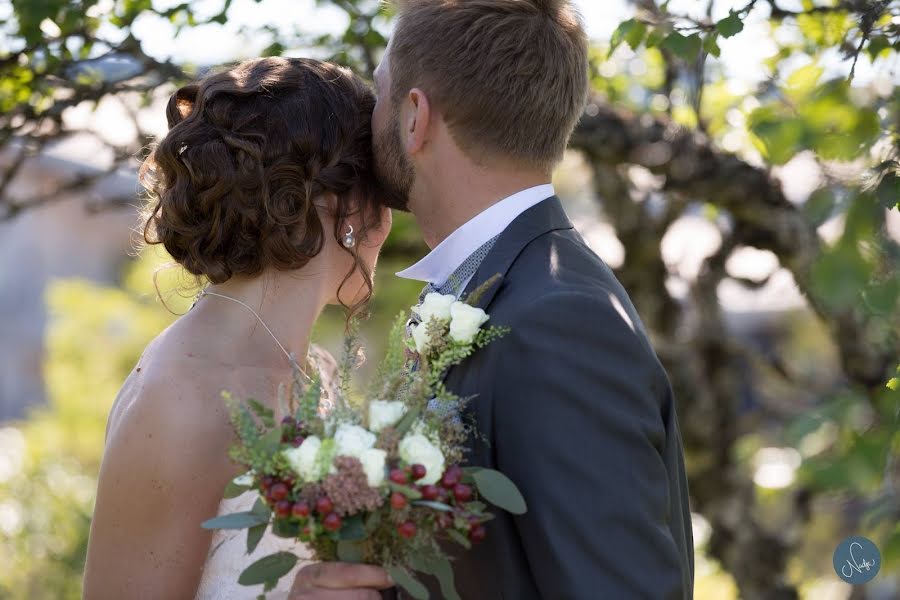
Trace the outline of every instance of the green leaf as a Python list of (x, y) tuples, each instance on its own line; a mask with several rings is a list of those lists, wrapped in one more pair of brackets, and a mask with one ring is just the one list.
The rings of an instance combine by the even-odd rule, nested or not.
[(800, 67), (794, 70), (786, 79), (785, 93), (793, 102), (799, 102), (809, 97), (816, 88), (821, 77), (824, 72), (824, 68), (815, 63)]
[(258, 545), (266, 530), (267, 522), (248, 528), (247, 539), (247, 555), (252, 554)]
[(415, 506), (419, 506), (431, 508), (439, 511), (448, 512), (452, 512), (453, 508), (450, 506), (439, 502), (433, 501), (422, 500), (418, 500), (411, 503)]
[(883, 35), (876, 35), (871, 37), (866, 50), (873, 61), (885, 50), (890, 48), (891, 44), (887, 37)]
[(732, 12), (729, 16), (721, 20), (716, 23), (716, 28), (724, 38), (728, 38), (740, 33), (743, 29), (745, 25), (737, 13)]
[(612, 34), (610, 45), (609, 55), (611, 55), (620, 44), (624, 41), (634, 50), (642, 43), (647, 31), (647, 26), (642, 22), (633, 19), (629, 19), (621, 23)]
[(524, 514), (527, 510), (526, 502), (513, 482), (506, 476), (498, 471), (490, 469), (482, 469), (474, 473), (473, 477), (479, 493), (482, 497), (496, 506), (513, 514)]
[(269, 408), (260, 402), (252, 398), (251, 398), (246, 401), (252, 410), (260, 419), (263, 424), (267, 427), (274, 427), (274, 412)]
[(364, 555), (363, 551), (363, 547), (360, 543), (348, 540), (341, 540), (337, 542), (336, 549), (338, 560), (348, 563), (362, 563)]
[(238, 484), (232, 480), (227, 484), (223, 493), (223, 498), (228, 499), (232, 499), (237, 497), (249, 490), (253, 489), (251, 486)]
[(263, 584), (274, 580), (276, 581), (291, 571), (297, 562), (298, 557), (289, 552), (280, 552), (265, 557), (255, 562), (245, 569), (239, 576), (238, 583), (242, 585), (249, 586)]
[(344, 541), (358, 541), (366, 538), (366, 530), (363, 523), (362, 515), (355, 515), (345, 520), (339, 533), (340, 535), (340, 539)]
[(685, 36), (677, 32), (672, 32), (661, 42), (661, 47), (667, 49), (676, 55), (686, 60), (694, 60), (698, 54), (702, 44), (699, 34), (694, 33), (689, 36)]
[(452, 540), (467, 549), (471, 549), (471, 542), (464, 536), (458, 531), (454, 529), (447, 529), (446, 532), (450, 538)]
[(248, 512), (240, 512), (216, 517), (208, 520), (202, 523), (201, 527), (205, 529), (245, 529), (269, 522), (268, 521), (268, 516), (264, 517), (254, 512), (246, 511)]
[(442, 598), (446, 600), (462, 600), (455, 588), (454, 576), (451, 564), (446, 556), (437, 556), (426, 559), (417, 554), (411, 560), (412, 567), (417, 571), (432, 575), (437, 579), (440, 585)]
[(824, 223), (830, 218), (834, 211), (836, 199), (832, 190), (828, 188), (820, 188), (812, 193), (802, 207), (802, 212), (809, 223), (814, 227), (818, 227)]
[(273, 521), (272, 530), (273, 534), (279, 537), (289, 539), (298, 537), (300, 533), (301, 528), (299, 523), (295, 521), (287, 519), (280, 518)]
[(396, 482), (388, 481), (388, 485), (391, 490), (402, 494), (411, 500), (418, 500), (422, 498), (422, 494), (417, 490), (408, 486), (395, 483)]
[(651, 48), (659, 46), (665, 38), (668, 32), (665, 28), (657, 27), (655, 28), (651, 28), (644, 43), (647, 48)]
[(254, 514), (265, 517), (267, 521), (271, 514), (271, 510), (264, 500), (260, 496), (256, 501), (250, 511)]
[(421, 409), (417, 408), (417, 409), (408, 410), (394, 428), (397, 436), (402, 436), (406, 434), (419, 416)]
[(269, 431), (259, 439), (258, 446), (258, 450), (264, 455), (272, 455), (276, 453), (282, 445), (280, 428), (276, 428)]
[(417, 600), (427, 600), (429, 597), (428, 590), (406, 570), (397, 566), (388, 566), (387, 570), (394, 582), (404, 589), (408, 594)]
[(703, 47), (704, 51), (713, 56), (718, 57), (721, 55), (721, 50), (718, 45), (717, 41), (718, 35), (715, 33), (711, 33), (704, 38), (703, 43)]

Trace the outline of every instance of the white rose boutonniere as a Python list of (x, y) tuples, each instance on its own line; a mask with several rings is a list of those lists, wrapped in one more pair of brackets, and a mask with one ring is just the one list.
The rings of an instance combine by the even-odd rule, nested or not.
[(456, 296), (452, 295), (444, 295), (437, 293), (429, 293), (425, 297), (422, 303), (413, 307), (413, 311), (419, 316), (421, 323), (426, 324), (433, 319), (442, 320), (449, 320), (451, 317), (451, 307), (456, 300)]
[(454, 302), (451, 307), (450, 337), (453, 341), (468, 344), (473, 342), (482, 325), (487, 322), (489, 318), (484, 310), (469, 305), (462, 302)]

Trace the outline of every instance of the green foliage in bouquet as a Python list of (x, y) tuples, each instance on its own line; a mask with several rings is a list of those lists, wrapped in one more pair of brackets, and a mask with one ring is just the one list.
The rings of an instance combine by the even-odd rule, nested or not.
[[(225, 497), (233, 498), (245, 493), (260, 494), (250, 510), (217, 517), (202, 524), (206, 529), (247, 529), (247, 554), (252, 553), (265, 532), (306, 543), (317, 561), (363, 562), (385, 567), (396, 582), (415, 598), (427, 598), (427, 592), (414, 573), (432, 574), (439, 581), (444, 598), (457, 598), (446, 542), (469, 548), (487, 536), (485, 524), (494, 517), (487, 503), (515, 514), (524, 514), (527, 505), (513, 482), (496, 470), (461, 467), (466, 439), (478, 433), (460, 415), (466, 401), (449, 392), (442, 383), (447, 370), (507, 332), (501, 327), (483, 327), (490, 317), (473, 304), (484, 290), (480, 288), (463, 303), (452, 296), (430, 294), (414, 310), (413, 324), (407, 329), (403, 314), (394, 324), (382, 365), (357, 402), (348, 397), (348, 385), (330, 386), (296, 368), (290, 389), (281, 388), (273, 408), (255, 399), (239, 401), (225, 394), (238, 441), (231, 450), (231, 458), (249, 470), (226, 486)], [(241, 573), (239, 584), (264, 586), (263, 592), (273, 589), (279, 579), (290, 572), (300, 559), (290, 552), (278, 552), (255, 561)], [(346, 343), (342, 372), (349, 378), (357, 351), (353, 340)]]

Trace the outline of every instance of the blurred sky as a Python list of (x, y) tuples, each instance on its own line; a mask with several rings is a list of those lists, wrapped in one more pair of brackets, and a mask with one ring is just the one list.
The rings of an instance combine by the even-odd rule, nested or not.
[[(273, 25), (283, 31), (291, 31), (296, 27), (307, 33), (339, 32), (346, 27), (347, 17), (344, 12), (329, 5), (317, 6), (314, 0), (234, 0), (226, 26), (210, 25), (189, 29), (173, 40), (173, 26), (166, 20), (150, 15), (141, 16), (135, 26), (135, 32), (149, 53), (159, 57), (173, 57), (177, 61), (208, 65), (256, 55), (270, 42), (258, 36), (254, 39), (239, 34), (240, 25), (252, 26)], [(720, 40), (722, 55), (720, 63), (727, 77), (739, 85), (750, 87), (767, 77), (762, 61), (776, 52), (767, 20), (769, 9), (767, 3), (760, 2), (750, 15), (745, 30), (733, 38)], [(634, 14), (634, 8), (625, 0), (574, 0), (585, 20), (589, 34), (596, 40), (607, 40), (620, 22)], [(877, 75), (887, 80), (898, 80), (896, 60), (891, 66), (882, 59), (874, 68), (864, 54), (857, 65), (854, 85), (866, 85)], [(672, 12), (704, 17), (707, 0), (671, 0), (669, 7)], [(842, 60), (835, 52), (825, 54), (826, 77), (844, 75), (849, 71), (849, 61)], [(717, 0), (712, 18), (717, 19), (727, 16), (729, 9), (745, 6), (746, 0)], [(221, 0), (200, 0), (192, 4), (200, 14), (216, 14), (221, 8)], [(801, 0), (780, 0), (778, 5), (785, 9), (802, 10)], [(783, 29), (778, 36), (790, 39), (798, 36), (795, 25)], [(153, 4), (161, 9), (178, 4), (183, 0), (155, 0)], [(102, 0), (94, 10), (108, 10), (112, 0)], [(631, 52), (623, 43), (620, 52)], [(116, 37), (116, 31), (108, 31), (110, 37)]]

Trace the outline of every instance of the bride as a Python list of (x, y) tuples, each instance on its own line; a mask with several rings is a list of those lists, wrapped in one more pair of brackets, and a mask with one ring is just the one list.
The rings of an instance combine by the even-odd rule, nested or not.
[[(334, 369), (334, 360), (309, 346), (312, 327), (326, 304), (342, 304), (351, 314), (364, 306), (372, 293), (372, 276), (378, 253), (390, 229), (390, 212), (382, 207), (373, 169), (370, 118), (376, 99), (359, 77), (333, 64), (303, 59), (269, 58), (249, 61), (177, 90), (167, 105), (169, 132), (141, 167), (141, 179), (152, 199), (144, 230), (146, 242), (161, 244), (185, 270), (210, 282), (193, 308), (150, 343), (120, 391), (111, 411), (84, 576), (84, 598), (234, 599), (258, 597), (262, 586), (245, 587), (236, 583), (240, 572), (254, 560), (275, 551), (289, 550), (302, 555), (303, 548), (268, 533), (252, 556), (245, 555), (245, 532), (203, 530), (199, 524), (215, 515), (250, 509), (255, 492), (222, 501), (223, 488), (242, 470), (227, 457), (233, 434), (220, 392), (228, 389), (238, 398), (256, 397), (277, 411), (274, 400), (279, 384), (291, 381), (294, 360), (303, 372), (318, 368), (326, 379)], [(304, 577), (310, 597), (296, 585), (291, 598), (339, 598), (343, 592), (314, 588), (318, 581), (325, 587), (376, 587), (389, 584), (380, 569), (344, 571), (344, 582), (326, 582), (328, 567), (317, 566)], [(296, 572), (284, 578), (268, 598), (287, 598)]]

